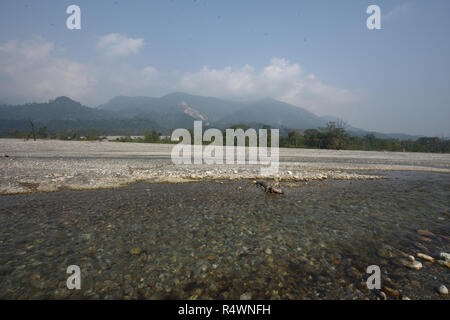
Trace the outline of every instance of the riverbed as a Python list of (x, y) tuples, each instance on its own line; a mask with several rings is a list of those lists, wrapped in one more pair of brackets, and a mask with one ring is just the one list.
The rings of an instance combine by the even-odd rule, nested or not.
[[(440, 252), (450, 252), (450, 174), (443, 172), (390, 171), (352, 171), (348, 173), (376, 175), (383, 178), (374, 180), (339, 180), (281, 181), (282, 195), (266, 194), (249, 180), (228, 180), (200, 181), (181, 184), (137, 182), (120, 188), (75, 191), (66, 189), (56, 192), (0, 195), (0, 299), (296, 299), (381, 299), (380, 290), (369, 290), (366, 285), (368, 265), (379, 265), (382, 289), (388, 299), (449, 299), (435, 291), (442, 284), (450, 286), (449, 269), (438, 262)], [(81, 270), (81, 290), (69, 290), (66, 286), (68, 265), (78, 265)], [(424, 265), (420, 270), (410, 269), (401, 263), (404, 254), (413, 256)], [(417, 253), (424, 253), (437, 259), (433, 262), (419, 260)]]

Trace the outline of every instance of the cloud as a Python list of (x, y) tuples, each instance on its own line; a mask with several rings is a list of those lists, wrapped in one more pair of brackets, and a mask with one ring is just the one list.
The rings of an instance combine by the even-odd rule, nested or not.
[(221, 69), (212, 68), (205, 66), (196, 72), (162, 72), (151, 66), (140, 68), (131, 65), (122, 59), (103, 59), (104, 55), (119, 56), (137, 52), (143, 43), (114, 33), (101, 38), (98, 44), (102, 49), (98, 58), (89, 63), (82, 63), (58, 57), (53, 43), (37, 38), (25, 41), (11, 41), (0, 44), (0, 82), (5, 85), (0, 86), (0, 96), (2, 100), (12, 100), (20, 102), (27, 101), (45, 101), (61, 95), (66, 95), (87, 105), (96, 106), (117, 95), (131, 95), (158, 96), (175, 91), (183, 91), (193, 94), (243, 100), (257, 99), (270, 97), (300, 106), (318, 114), (339, 114), (341, 110), (358, 102), (361, 98), (359, 94), (322, 82), (316, 75), (307, 72), (297, 63), (292, 63), (282, 58), (274, 58), (264, 67), (258, 70), (249, 64), (239, 67), (227, 66)]
[(123, 57), (132, 54), (138, 53), (144, 44), (144, 39), (140, 38), (130, 38), (125, 35), (116, 33), (112, 33), (103, 36), (98, 40), (97, 45), (97, 49), (103, 54), (107, 57), (112, 58), (119, 57)]
[(412, 10), (412, 7), (410, 3), (404, 3), (395, 6), (389, 11), (386, 14), (382, 15), (382, 19), (385, 20), (391, 20), (395, 19), (399, 17), (408, 15)]
[(2, 85), (0, 88), (0, 95), (7, 100), (20, 102), (24, 101), (44, 101), (57, 96), (65, 95), (79, 98), (80, 99), (87, 98), (91, 92), (91, 88), (95, 85), (95, 81), (89, 72), (89, 68), (84, 64), (54, 56), (54, 44), (51, 42), (46, 42), (41, 38), (37, 37), (30, 40), (22, 41), (9, 41), (0, 45), (0, 82)]
[(0, 45), (0, 54), (11, 56), (17, 55), (21, 57), (25, 63), (30, 63), (38, 61), (44, 59), (49, 56), (50, 52), (53, 50), (54, 44), (51, 42), (45, 42), (41, 37), (35, 37), (29, 40), (21, 42), (14, 40), (8, 41)]
[(204, 66), (199, 72), (183, 75), (179, 82), (179, 89), (198, 94), (239, 99), (255, 99), (269, 97), (304, 107), (312, 111), (324, 114), (333, 111), (337, 106), (359, 102), (359, 96), (347, 90), (328, 85), (319, 80), (314, 74), (305, 72), (299, 64), (293, 63), (281, 58), (273, 58), (270, 63), (259, 72), (249, 65), (238, 68), (226, 67), (222, 69), (212, 69)]

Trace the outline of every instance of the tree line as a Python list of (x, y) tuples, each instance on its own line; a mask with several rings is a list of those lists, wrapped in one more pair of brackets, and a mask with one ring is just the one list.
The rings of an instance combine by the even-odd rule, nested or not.
[[(287, 130), (287, 134), (280, 135), (279, 146), (287, 148), (311, 148), (322, 149), (345, 150), (388, 151), (419, 152), (450, 153), (450, 140), (436, 137), (422, 137), (416, 140), (384, 139), (378, 138), (373, 134), (367, 134), (361, 137), (349, 134), (346, 130), (346, 126), (344, 122), (337, 122), (329, 121), (326, 126), (321, 128), (304, 130), (300, 129), (293, 129)], [(86, 132), (82, 132), (75, 130), (57, 133), (49, 131), (44, 125), (35, 131), (20, 131), (16, 129), (12, 129), (6, 134), (1, 135), (0, 137), (31, 139), (54, 139), (78, 141), (83, 140), (103, 140), (107, 138), (94, 130)], [(170, 137), (163, 137), (155, 130), (145, 131), (143, 137), (132, 138), (130, 134), (119, 137), (116, 141), (121, 142), (164, 143), (177, 143), (170, 140)], [(229, 127), (233, 129), (241, 128), (245, 131), (251, 127), (242, 123)], [(270, 130), (268, 132), (268, 146), (270, 146)], [(263, 125), (262, 129), (269, 129), (272, 127)], [(246, 145), (248, 145), (248, 139), (246, 139)]]
[(335, 122), (328, 122), (326, 127), (317, 129), (299, 130), (289, 130), (287, 136), (280, 136), (280, 147), (288, 147), (311, 148), (323, 149), (346, 150), (388, 151), (419, 152), (450, 153), (450, 140), (436, 137), (422, 137), (416, 140), (382, 139), (377, 137), (373, 134), (367, 134), (361, 137), (351, 135), (346, 131), (345, 126)]

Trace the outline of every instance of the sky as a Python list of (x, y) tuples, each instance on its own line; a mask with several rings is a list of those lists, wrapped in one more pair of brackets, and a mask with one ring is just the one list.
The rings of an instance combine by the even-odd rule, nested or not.
[[(174, 91), (239, 100), (251, 100), (270, 97), (304, 108), (320, 116), (329, 115), (341, 118), (354, 127), (388, 133), (403, 133), (450, 137), (450, 0), (401, 1), (389, 0), (303, 1), (223, 0), (111, 1), (63, 0), (0, 0), (0, 101), (17, 104), (46, 101), (64, 95), (93, 108), (118, 95), (137, 96), (160, 96)], [(378, 5), (381, 10), (381, 30), (369, 30), (366, 25), (368, 5)], [(81, 30), (68, 30), (66, 8), (74, 4), (81, 8)]]

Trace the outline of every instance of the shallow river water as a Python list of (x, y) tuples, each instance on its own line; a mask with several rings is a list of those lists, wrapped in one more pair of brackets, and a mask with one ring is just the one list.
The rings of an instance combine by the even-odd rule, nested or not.
[[(377, 299), (380, 292), (366, 288), (367, 267), (374, 264), (380, 266), (382, 289), (389, 299), (449, 299), (435, 292), (440, 284), (450, 285), (449, 269), (436, 261), (432, 263), (417, 258), (419, 252), (435, 257), (450, 250), (450, 174), (407, 172), (376, 172), (387, 179), (364, 181), (315, 181), (282, 184), (285, 195), (266, 194), (248, 181), (211, 181), (181, 184), (158, 184), (136, 183), (123, 188), (85, 191), (72, 191), (0, 196), (0, 298), (5, 299), (215, 299)], [(68, 265), (78, 265), (81, 270), (81, 290), (69, 290), (66, 286)], [(401, 263), (403, 253), (414, 255), (424, 266), (421, 270), (410, 269)]]

